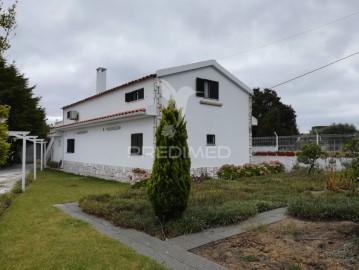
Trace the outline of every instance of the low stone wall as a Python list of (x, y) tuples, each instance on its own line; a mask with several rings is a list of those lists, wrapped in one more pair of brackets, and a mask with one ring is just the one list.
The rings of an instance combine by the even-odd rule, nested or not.
[(133, 168), (129, 167), (115, 166), (96, 164), (77, 162), (68, 161), (64, 161), (63, 166), (64, 171), (73, 173), (81, 175), (90, 176), (101, 178), (109, 180), (114, 180), (126, 183), (130, 181), (130, 177), (133, 175), (132, 170)]
[[(129, 183), (134, 174), (132, 171), (135, 168), (131, 167), (115, 166), (96, 164), (77, 162), (68, 161), (64, 161), (63, 166), (64, 171), (86, 176), (90, 176), (127, 183)], [(199, 168), (191, 168), (191, 175), (198, 176), (202, 174), (206, 174), (211, 177), (217, 177), (217, 173), (218, 169), (217, 167), (203, 167)], [(150, 170), (143, 169), (149, 173), (152, 171)]]

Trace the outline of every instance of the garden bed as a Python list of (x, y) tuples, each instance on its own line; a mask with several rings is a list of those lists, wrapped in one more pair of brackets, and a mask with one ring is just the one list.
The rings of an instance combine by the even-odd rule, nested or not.
[(242, 178), (238, 180), (209, 180), (197, 183), (193, 183), (187, 210), (183, 214), (182, 218), (163, 224), (156, 218), (152, 210), (145, 188), (126, 190), (114, 195), (105, 194), (87, 196), (80, 201), (80, 205), (85, 212), (106, 218), (116, 225), (126, 228), (133, 228), (160, 238), (169, 238), (184, 234), (195, 233), (206, 229), (240, 222), (255, 214), (276, 208), (287, 206), (289, 199), (299, 194), (310, 196), (312, 191), (323, 190), (325, 186), (324, 180), (317, 176), (307, 176), (307, 171), (296, 171), (288, 174), (284, 173), (248, 178)]
[(201, 247), (191, 251), (196, 254), (216, 262), (230, 269), (289, 269), (293, 270), (308, 269), (316, 269), (320, 270), (333, 269), (359, 269), (359, 224), (345, 221), (337, 222), (316, 222), (306, 221), (289, 218), (271, 225), (262, 225), (248, 232), (235, 237)]

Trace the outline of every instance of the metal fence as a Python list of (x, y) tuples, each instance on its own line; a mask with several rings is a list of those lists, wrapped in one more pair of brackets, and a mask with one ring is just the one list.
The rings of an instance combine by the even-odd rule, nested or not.
[(359, 134), (320, 134), (318, 135), (306, 135), (284, 136), (262, 137), (253, 137), (252, 146), (253, 152), (264, 151), (297, 151), (301, 150), (302, 145), (313, 143), (317, 144), (321, 146), (322, 150), (327, 151), (341, 151), (344, 145), (349, 141), (354, 138), (359, 137)]

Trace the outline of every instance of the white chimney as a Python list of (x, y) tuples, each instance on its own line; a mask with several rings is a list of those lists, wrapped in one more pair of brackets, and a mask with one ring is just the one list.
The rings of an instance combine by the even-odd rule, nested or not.
[(97, 73), (96, 84), (96, 94), (98, 94), (105, 91), (106, 89), (106, 70), (108, 69), (101, 67), (100, 67), (96, 69)]

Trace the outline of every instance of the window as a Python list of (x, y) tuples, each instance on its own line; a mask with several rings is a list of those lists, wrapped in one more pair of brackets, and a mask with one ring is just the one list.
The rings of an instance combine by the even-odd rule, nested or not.
[(130, 92), (126, 93), (125, 96), (125, 102), (130, 102), (142, 99), (144, 99), (144, 88), (143, 88)]
[(142, 155), (143, 139), (143, 135), (142, 133), (138, 133), (136, 134), (131, 134), (131, 155)]
[(67, 153), (74, 153), (75, 151), (75, 139), (67, 139)]
[(202, 97), (207, 98), (219, 100), (219, 82), (215, 81), (208, 80), (199, 78), (197, 78), (196, 85), (196, 94), (198, 97)]
[(213, 134), (207, 134), (207, 145), (215, 145), (215, 135)]

